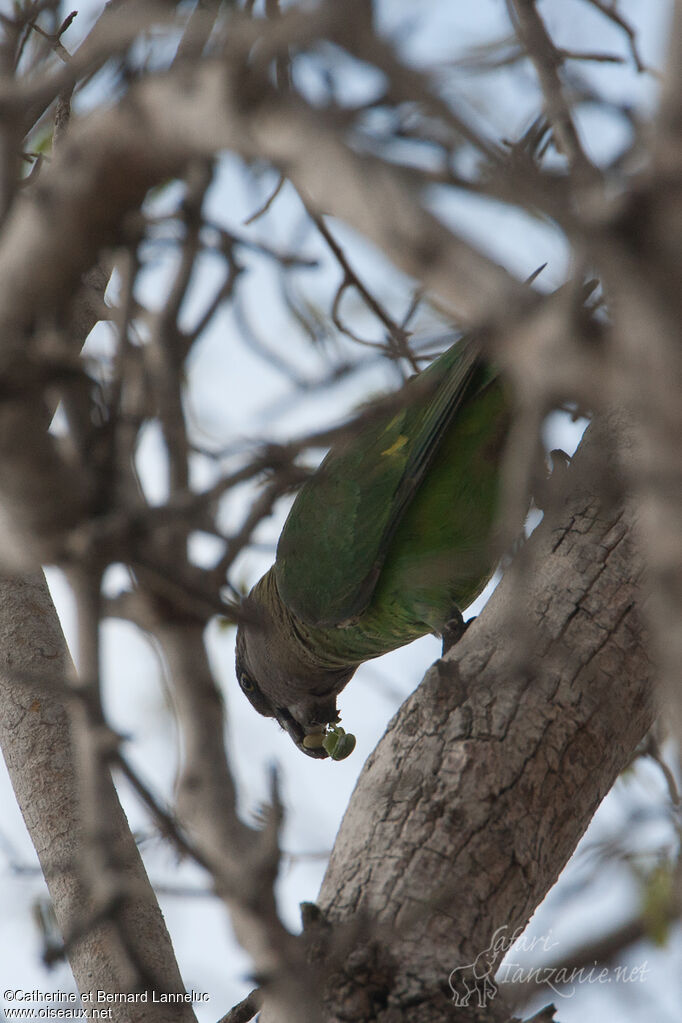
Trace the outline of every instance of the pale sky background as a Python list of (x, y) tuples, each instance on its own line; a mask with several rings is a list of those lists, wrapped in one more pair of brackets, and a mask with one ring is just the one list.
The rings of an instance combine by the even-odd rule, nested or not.
[[(280, 769), (286, 813), (283, 868), (277, 891), (284, 920), (293, 930), (299, 927), (298, 902), (315, 899), (333, 841), (359, 772), (395, 711), (439, 653), (440, 643), (429, 637), (361, 668), (339, 701), (345, 726), (357, 736), (356, 752), (342, 764), (304, 758), (274, 723), (258, 716), (236, 688), (233, 666), (234, 631), (209, 626), (210, 657), (227, 699), (229, 747), (239, 786), (242, 811), (247, 818), (265, 796), (269, 766), (275, 761)], [(187, 373), (196, 434), (212, 447), (267, 436), (286, 437), (312, 427), (337, 422), (366, 395), (396, 381), (384, 364), (317, 396), (290, 398), (290, 385), (242, 342), (232, 314), (223, 314), (193, 354)], [(638, 888), (628, 863), (615, 861), (590, 881), (600, 851), (630, 823), (633, 843), (653, 851), (673, 837), (660, 807), (665, 801), (663, 780), (656, 765), (645, 765), (618, 784), (604, 802), (570, 864), (531, 922), (529, 934), (546, 939), (552, 957), (628, 917), (637, 904)], [(152, 837), (142, 847), (152, 881), (164, 887), (160, 898), (187, 987), (210, 994), (210, 1002), (195, 1007), (200, 1021), (216, 1020), (249, 990), (248, 962), (234, 942), (223, 908), (205, 893), (202, 873)], [(171, 801), (176, 762), (176, 737), (156, 656), (145, 639), (130, 625), (110, 621), (103, 628), (105, 700), (112, 725), (129, 738), (126, 753), (158, 795)], [(41, 941), (30, 907), (45, 891), (32, 849), (3, 768), (0, 783), (0, 988), (74, 989), (67, 966), (47, 971), (40, 964)], [(502, 206), (433, 191), (433, 209), (523, 278), (547, 261), (542, 280), (547, 289), (561, 283), (570, 257), (558, 231)], [(379, 5), (381, 24), (412, 59), (432, 68), (465, 48), (509, 32), (502, 0), (479, 0), (475, 5), (437, 0), (418, 5), (406, 0), (385, 0)], [(555, 997), (563, 1023), (597, 1023), (606, 1017), (649, 1021), (653, 1002), (659, 1023), (679, 1018), (682, 988), (678, 964), (682, 943), (679, 931), (667, 950), (634, 949), (625, 962), (650, 968), (643, 983), (582, 984), (570, 998)], [(294, 330), (283, 310), (276, 277), (251, 261), (244, 302), (254, 327), (313, 380), (323, 374), (324, 362)], [(485, 118), (493, 135), (517, 137), (533, 114), (530, 70), (503, 71), (489, 79), (461, 76), (470, 110)], [(570, 49), (604, 48), (626, 55), (624, 38), (578, 0), (549, 0), (540, 7), (557, 42)], [(277, 177), (266, 174), (257, 190), (247, 182), (240, 162), (227, 156), (208, 200), (212, 218), (245, 234), (244, 221), (264, 200)], [(409, 284), (375, 251), (340, 223), (332, 226), (359, 271), (374, 281), (386, 305), (397, 316), (409, 303)], [(628, 66), (581, 66), (581, 74), (618, 101), (648, 109), (656, 99), (653, 78), (637, 74)], [(660, 62), (668, 0), (630, 0), (620, 6), (637, 26), (641, 51), (652, 66)], [(581, 127), (593, 158), (609, 162), (628, 141), (625, 120), (596, 112), (581, 117)], [(290, 247), (302, 214), (296, 198), (286, 189), (269, 214), (248, 229), (249, 237)], [(165, 488), (164, 461), (157, 434), (149, 429), (140, 460), (148, 494), (161, 501)], [(301, 279), (301, 287), (326, 309), (339, 278), (333, 266)], [(371, 76), (349, 67), (339, 75), (347, 101), (360, 99), (377, 87)], [(547, 428), (548, 446), (573, 451), (581, 432), (556, 415)], [(270, 564), (273, 554), (258, 550), (241, 558), (237, 576), (251, 585)], [(74, 638), (71, 599), (57, 573), (48, 576), (68, 639)], [(169, 265), (161, 259), (145, 281), (145, 297), (152, 305), (162, 303)], [(148, 817), (124, 785), (119, 790), (133, 829), (151, 835)], [(206, 258), (187, 315), (199, 308), (215, 279), (217, 266)], [(225, 523), (236, 525), (252, 492), (244, 490), (226, 504)], [(286, 512), (285, 504), (257, 535), (263, 543), (274, 542)], [(108, 350), (108, 331), (103, 326), (88, 343), (92, 354)], [(311, 94), (318, 86), (318, 70), (312, 60), (300, 74)], [(203, 486), (213, 471), (206, 461), (194, 465), (196, 483)], [(305, 250), (324, 258), (324, 249), (311, 234)], [(81, 24), (101, 3), (81, 3)], [(198, 540), (197, 557), (211, 559), (212, 548)], [(538, 961), (534, 954), (519, 952), (514, 961)], [(365, 319), (366, 333), (377, 336), (376, 325)], [(77, 24), (65, 41), (77, 45)], [(111, 587), (120, 586), (120, 573), (111, 572)], [(171, 190), (158, 201), (171, 205)], [(466, 615), (476, 614), (487, 594)], [(358, 313), (352, 300), (343, 308)], [(176, 893), (190, 887), (195, 896)]]

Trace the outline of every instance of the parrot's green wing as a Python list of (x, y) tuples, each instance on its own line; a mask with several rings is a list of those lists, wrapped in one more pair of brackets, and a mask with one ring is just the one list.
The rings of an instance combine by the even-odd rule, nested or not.
[(392, 538), (404, 512), (413, 497), (440, 442), (464, 400), (491, 381), (493, 373), (481, 364), (476, 343), (466, 342), (452, 346), (404, 388), (405, 404), (399, 411), (379, 416), (343, 443), (334, 446), (315, 475), (301, 488), (284, 526), (277, 549), (276, 580), (281, 598), (297, 617), (312, 627), (330, 627), (350, 622), (366, 608), (372, 596)]

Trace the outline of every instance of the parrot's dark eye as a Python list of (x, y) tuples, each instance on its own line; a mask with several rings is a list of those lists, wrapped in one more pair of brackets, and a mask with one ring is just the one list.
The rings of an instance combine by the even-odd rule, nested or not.
[(245, 693), (249, 693), (253, 692), (255, 688), (254, 684), (246, 673), (241, 673), (239, 678), (239, 682), (241, 687)]

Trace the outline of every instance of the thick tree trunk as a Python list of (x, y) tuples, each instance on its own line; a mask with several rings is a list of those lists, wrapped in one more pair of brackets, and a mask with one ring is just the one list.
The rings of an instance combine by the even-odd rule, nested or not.
[[(631, 540), (628, 513), (608, 496), (618, 482), (604, 432), (592, 426), (568, 475), (572, 489), (557, 513), (547, 515), (481, 615), (457, 646), (431, 669), (388, 726), (386, 734), (365, 765), (343, 821), (319, 898), (320, 909), (337, 934), (364, 914), (376, 948), (361, 949), (362, 928), (328, 989), (329, 1020), (426, 1021), (505, 1018), (491, 988), (482, 988), (517, 929), (523, 927), (567, 861), (600, 802), (652, 723), (651, 677), (637, 605), (639, 567)], [(450, 974), (461, 999), (474, 983), (473, 971), (461, 970), (477, 960), (475, 967), (486, 1010), (453, 1008)]]

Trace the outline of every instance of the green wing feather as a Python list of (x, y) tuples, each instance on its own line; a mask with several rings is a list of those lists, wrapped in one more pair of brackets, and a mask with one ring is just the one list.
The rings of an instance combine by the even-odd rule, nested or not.
[(352, 622), (369, 604), (395, 530), (421, 482), (433, 456), (465, 397), (476, 394), (494, 375), (481, 363), (475, 341), (455, 344), (404, 387), (405, 404), (398, 412), (387, 414), (368, 424), (357, 434), (332, 448), (315, 475), (302, 487), (287, 518), (278, 545), (275, 569), (278, 590), (286, 605), (308, 626), (329, 627)]

